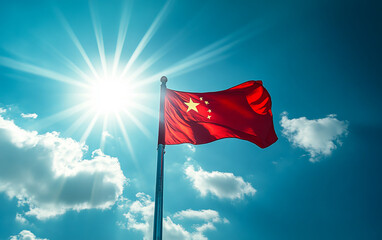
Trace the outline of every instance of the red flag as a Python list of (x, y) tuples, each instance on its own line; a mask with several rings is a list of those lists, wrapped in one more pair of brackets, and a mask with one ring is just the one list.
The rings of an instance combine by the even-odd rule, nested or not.
[(160, 138), (159, 143), (169, 145), (185, 143), (198, 144), (203, 144), (224, 138), (237, 138), (250, 141), (262, 148), (266, 148), (278, 140), (274, 130), (271, 108), (271, 99), (269, 94), (263, 86), (261, 81), (249, 81), (223, 91), (203, 93), (197, 93), (183, 92), (166, 89), (164, 113), (165, 133), (164, 139)]

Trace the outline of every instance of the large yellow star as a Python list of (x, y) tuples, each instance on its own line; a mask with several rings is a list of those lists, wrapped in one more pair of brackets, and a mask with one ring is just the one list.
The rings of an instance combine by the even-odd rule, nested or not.
[(197, 112), (198, 112), (197, 108), (195, 107), (201, 103), (197, 103), (193, 102), (191, 98), (190, 97), (190, 101), (188, 102), (184, 102), (188, 107), (187, 112), (191, 110), (193, 110)]

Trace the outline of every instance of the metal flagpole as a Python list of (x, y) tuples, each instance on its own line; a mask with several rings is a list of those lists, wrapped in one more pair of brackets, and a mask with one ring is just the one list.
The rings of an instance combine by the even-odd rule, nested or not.
[(156, 181), (155, 202), (154, 219), (153, 236), (153, 240), (162, 240), (163, 218), (163, 179), (164, 159), (165, 147), (164, 142), (165, 136), (164, 113), (164, 108), (166, 89), (167, 76), (162, 76), (160, 80), (162, 84), (161, 83), (160, 106), (159, 128), (158, 141), (158, 147), (157, 166)]

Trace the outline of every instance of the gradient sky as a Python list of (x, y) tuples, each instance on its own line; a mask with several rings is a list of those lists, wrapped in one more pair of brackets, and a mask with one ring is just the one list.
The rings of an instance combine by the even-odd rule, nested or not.
[[(382, 166), (379, 149), (381, 142), (381, 80), (382, 4), (376, 1), (197, 1), (26, 1), (0, 1), (0, 239), (76, 239), (151, 239), (152, 210), (155, 184), (160, 78), (163, 74), (168, 77), (167, 87), (181, 91), (204, 92), (223, 90), (249, 80), (262, 80), (272, 97), (275, 128), (279, 140), (269, 148), (261, 149), (252, 143), (236, 139), (225, 139), (199, 146), (181, 145), (166, 147), (164, 201), (165, 239), (382, 239), (382, 174)], [(102, 102), (90, 101), (93, 86), (101, 80), (112, 81), (113, 71), (125, 85), (118, 87), (118, 101), (124, 103), (112, 112), (101, 111)]]

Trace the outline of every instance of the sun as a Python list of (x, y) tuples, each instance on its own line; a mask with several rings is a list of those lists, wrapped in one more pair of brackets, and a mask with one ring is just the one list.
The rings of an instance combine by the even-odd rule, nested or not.
[(131, 93), (127, 83), (123, 81), (110, 78), (107, 78), (96, 82), (92, 84), (90, 88), (89, 101), (95, 111), (101, 114), (120, 113), (123, 109), (127, 108), (131, 100)]

